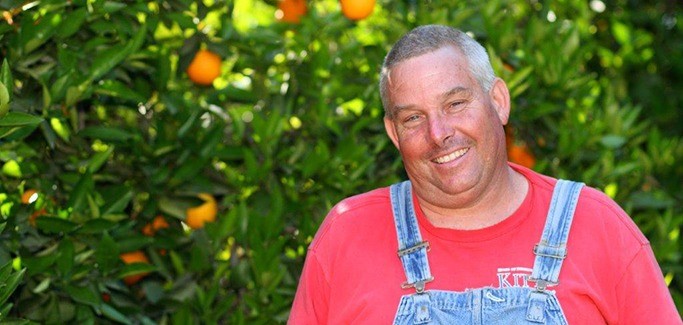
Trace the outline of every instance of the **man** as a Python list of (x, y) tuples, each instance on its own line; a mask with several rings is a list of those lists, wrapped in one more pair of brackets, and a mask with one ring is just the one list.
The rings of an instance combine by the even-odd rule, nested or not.
[(517, 324), (682, 324), (647, 240), (623, 210), (603, 193), (579, 183), (557, 180), (507, 162), (504, 130), (510, 111), (509, 92), (503, 80), (496, 78), (484, 48), (461, 31), (442, 26), (423, 26), (413, 30), (396, 43), (385, 59), (380, 84), (386, 132), (400, 152), (410, 181), (347, 198), (335, 206), (325, 219), (310, 247), (289, 320), (291, 324)]

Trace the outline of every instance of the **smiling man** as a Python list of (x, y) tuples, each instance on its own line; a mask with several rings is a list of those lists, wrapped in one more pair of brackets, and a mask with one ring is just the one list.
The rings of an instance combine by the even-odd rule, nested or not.
[(464, 33), (450, 27), (430, 25), (416, 28), (399, 40), (385, 58), (380, 84), (387, 133), (401, 155), (409, 180), (404, 182), (345, 199), (330, 211), (310, 246), (289, 320), (292, 324), (677, 324), (681, 322), (648, 242), (625, 212), (603, 193), (579, 183), (551, 178), (507, 162), (504, 130), (510, 111), (510, 99), (506, 83), (495, 76), (484, 48)]

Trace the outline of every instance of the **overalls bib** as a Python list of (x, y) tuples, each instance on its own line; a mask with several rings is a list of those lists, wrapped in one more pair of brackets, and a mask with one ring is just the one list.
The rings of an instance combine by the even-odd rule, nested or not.
[(545, 225), (540, 242), (533, 249), (535, 260), (529, 281), (536, 283), (534, 287), (513, 287), (499, 288), (487, 287), (457, 292), (438, 290), (425, 290), (425, 283), (433, 280), (427, 259), (428, 243), (422, 240), (412, 200), (411, 185), (409, 181), (391, 185), (391, 202), (399, 243), (399, 255), (407, 280), (401, 287), (415, 289), (416, 293), (402, 296), (393, 324), (564, 324), (568, 324), (554, 291), (547, 290), (546, 286), (558, 284), (558, 279), (563, 260), (566, 256), (566, 245), (570, 227), (581, 188), (583, 184), (559, 179), (554, 189)]

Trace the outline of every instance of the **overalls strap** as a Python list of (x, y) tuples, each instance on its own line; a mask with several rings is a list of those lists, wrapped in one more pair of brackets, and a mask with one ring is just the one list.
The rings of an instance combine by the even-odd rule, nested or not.
[(419, 229), (413, 203), (411, 189), (411, 184), (409, 180), (404, 182), (392, 185), (390, 189), (391, 196), (392, 210), (396, 228), (398, 241), (398, 255), (401, 261), (407, 280), (402, 286), (404, 288), (414, 287), (418, 293), (422, 293), (425, 288), (425, 284), (433, 279), (430, 272), (427, 256), (427, 252), (429, 244), (423, 241)]
[(535, 281), (537, 289), (541, 291), (545, 290), (547, 284), (557, 284), (562, 263), (567, 254), (567, 242), (571, 225), (581, 189), (584, 184), (565, 180), (558, 180), (554, 189), (545, 225), (540, 242), (534, 248), (535, 260), (530, 280)]

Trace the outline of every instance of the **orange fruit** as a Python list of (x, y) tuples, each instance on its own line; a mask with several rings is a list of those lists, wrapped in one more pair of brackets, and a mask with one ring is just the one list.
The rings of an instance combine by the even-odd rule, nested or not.
[(163, 216), (159, 215), (154, 218), (152, 222), (145, 225), (142, 230), (143, 234), (147, 236), (153, 236), (156, 232), (157, 231), (161, 229), (168, 228), (169, 226), (168, 222), (167, 222)]
[(163, 216), (159, 215), (155, 217), (152, 224), (154, 229), (157, 230), (167, 228), (170, 226)]
[(26, 204), (30, 204), (36, 201), (38, 197), (38, 193), (36, 190), (32, 189), (27, 189), (21, 196), (21, 203)]
[(197, 84), (206, 86), (211, 85), (216, 78), (220, 75), (222, 60), (220, 56), (215, 53), (208, 50), (199, 50), (195, 55), (187, 69), (186, 72), (190, 80)]
[(363, 19), (367, 17), (373, 12), (375, 6), (376, 0), (340, 0), (341, 8), (343, 15), (352, 20), (359, 20)]
[[(140, 263), (144, 263), (149, 264), (149, 260), (144, 252), (139, 250), (120, 254), (120, 259), (126, 264)], [(128, 276), (124, 277), (124, 281), (128, 286), (135, 284), (148, 274), (147, 272)]]
[(278, 11), (276, 12), (276, 16), (279, 20), (284, 22), (297, 24), (301, 22), (301, 17), (307, 13), (307, 7), (306, 0), (282, 0), (278, 2)]
[(533, 168), (536, 162), (536, 159), (530, 151), (526, 144), (523, 145), (513, 144), (508, 147), (508, 157), (511, 162), (524, 166), (528, 168)]
[(194, 229), (198, 229), (203, 227), (206, 222), (211, 222), (215, 221), (218, 210), (217, 203), (215, 199), (211, 194), (205, 193), (201, 193), (197, 195), (205, 202), (200, 205), (193, 207), (188, 208), (186, 211), (186, 217), (185, 222), (190, 228)]
[(34, 211), (28, 219), (29, 224), (34, 227), (36, 226), (36, 219), (41, 216), (47, 215), (47, 212), (45, 208), (41, 208), (40, 210)]
[(152, 223), (147, 223), (142, 229), (142, 233), (146, 236), (150, 236), (150, 237), (154, 235), (155, 231), (154, 231)]

